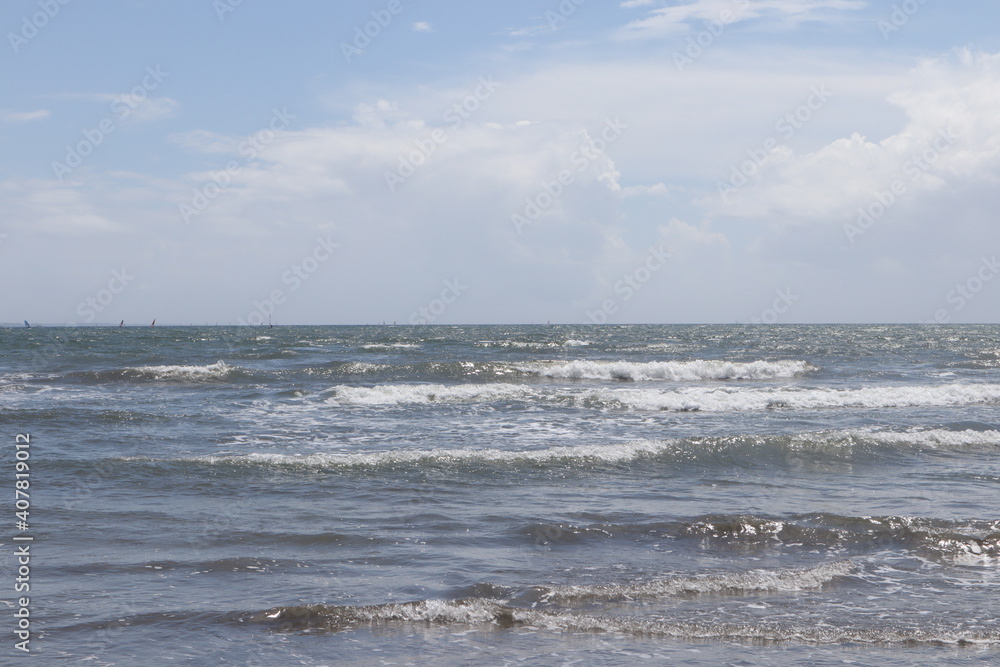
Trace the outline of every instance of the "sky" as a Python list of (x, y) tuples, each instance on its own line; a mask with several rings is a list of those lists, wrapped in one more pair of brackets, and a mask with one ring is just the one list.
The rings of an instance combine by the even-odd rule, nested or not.
[(1000, 19), (996, 0), (628, 0), (491, 1), (387, 0), (346, 2), (239, 0), (6, 0), (0, 11), (0, 322), (54, 324), (275, 324), (1000, 322)]

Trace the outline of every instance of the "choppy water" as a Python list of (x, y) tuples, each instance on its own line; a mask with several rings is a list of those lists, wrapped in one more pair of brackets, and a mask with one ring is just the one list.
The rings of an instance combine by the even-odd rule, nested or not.
[[(128, 665), (602, 664), (881, 665), (996, 663), (1000, 658), (1000, 328), (983, 326), (615, 326), (430, 327), (64, 328), (0, 330), (0, 420), (9, 455), (16, 433), (32, 434), (32, 652), (49, 664)], [(13, 500), (0, 551), (6, 603), (14, 606)]]

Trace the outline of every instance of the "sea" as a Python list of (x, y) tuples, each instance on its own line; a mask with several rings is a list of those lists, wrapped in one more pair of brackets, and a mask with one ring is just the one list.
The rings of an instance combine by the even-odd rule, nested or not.
[(0, 533), (1, 663), (59, 665), (769, 665), (996, 665), (1000, 656), (1000, 326), (820, 325), (427, 326), (45, 327), (0, 329), (0, 414), (7, 525)]

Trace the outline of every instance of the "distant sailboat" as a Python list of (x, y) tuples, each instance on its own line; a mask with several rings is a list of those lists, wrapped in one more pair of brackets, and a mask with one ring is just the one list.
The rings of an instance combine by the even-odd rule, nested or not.
[(31, 326), (26, 319), (25, 321), (24, 319), (24, 324), (26, 328), (31, 328)]
[(154, 320), (152, 322), (151, 327), (155, 327), (156, 319), (155, 321), (155, 317)]
[(120, 323), (119, 327), (122, 328), (124, 324), (124, 320), (123, 319)]

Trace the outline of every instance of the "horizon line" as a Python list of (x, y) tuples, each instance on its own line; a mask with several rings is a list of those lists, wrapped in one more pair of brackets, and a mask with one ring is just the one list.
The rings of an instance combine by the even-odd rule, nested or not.
[[(408, 323), (338, 323), (312, 324), (298, 323), (273, 325), (263, 324), (258, 325), (231, 323), (223, 324), (174, 324), (168, 323), (155, 325), (146, 324), (90, 323), (86, 324), (64, 323), (32, 323), (30, 328), (122, 328), (139, 329), (160, 328), (205, 327), (262, 329), (289, 327), (404, 327), (412, 328), (429, 327), (498, 326), (575, 326), (598, 327), (631, 326), (738, 326), (761, 327), (800, 326), (969, 326), (1000, 325), (1000, 322), (922, 322), (918, 321), (878, 322), (777, 322), (773, 323), (753, 322), (707, 322), (623, 322), (619, 323), (567, 322), (551, 322), (433, 323), (414, 324)], [(22, 323), (0, 322), (0, 328), (19, 329), (29, 329)]]

